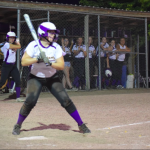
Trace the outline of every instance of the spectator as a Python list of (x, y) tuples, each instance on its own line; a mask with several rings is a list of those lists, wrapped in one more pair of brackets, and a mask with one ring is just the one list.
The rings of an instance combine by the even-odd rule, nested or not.
[[(102, 85), (102, 88), (106, 88), (104, 87), (105, 83), (104, 85), (105, 81), (105, 75), (106, 61), (106, 52), (104, 51), (108, 50), (109, 44), (108, 45), (107, 40), (105, 36), (104, 38), (103, 36), (102, 41), (100, 44), (100, 49), (101, 53), (100, 51), (101, 63), (101, 68), (100, 66), (101, 70), (101, 75), (102, 83), (101, 81)], [(98, 59), (99, 55), (98, 52), (98, 48), (97, 46), (96, 53), (97, 57), (96, 58), (96, 64), (99, 69), (98, 64)], [(98, 78), (99, 80), (99, 77)]]
[[(125, 83), (123, 82), (126, 82), (126, 79), (124, 79), (122, 80), (122, 76), (123, 74), (124, 78), (126, 78), (126, 66), (124, 66), (124, 70), (123, 67), (125, 58), (125, 54), (127, 54), (122, 52), (128, 52), (132, 51), (125, 45), (125, 38), (121, 38), (120, 41), (120, 43), (116, 46), (117, 50), (117, 52), (118, 52), (116, 56), (117, 62), (117, 71), (118, 69), (117, 73), (117, 77), (118, 79), (117, 86), (118, 84), (117, 88), (125, 88)], [(123, 72), (121, 71), (123, 70)], [(121, 83), (121, 79), (122, 81)]]
[(109, 52), (109, 57), (108, 55), (109, 61), (109, 66), (112, 72), (111, 83), (112, 88), (115, 88), (116, 87), (117, 77), (117, 70), (118, 72), (116, 61), (116, 55), (115, 50), (116, 52), (116, 47), (115, 40), (111, 40), (110, 46), (109, 46), (108, 50), (113, 52)]
[(96, 51), (94, 46), (92, 44), (93, 40), (92, 37), (89, 37), (89, 64), (90, 78), (90, 84), (91, 88), (95, 88), (95, 83), (93, 77), (93, 70), (94, 72), (93, 67), (93, 58), (92, 60), (93, 56), (97, 55), (96, 54)]
[(85, 71), (85, 57), (87, 56), (86, 47), (87, 46), (83, 45), (83, 39), (82, 37), (78, 37), (77, 42), (73, 47), (72, 51), (73, 51), (75, 57), (74, 62), (74, 80), (73, 85), (78, 88), (81, 86), (82, 89), (86, 88), (85, 87), (85, 81), (84, 77)]
[[(71, 83), (70, 80), (69, 73), (71, 65), (70, 61), (69, 60), (68, 58), (67, 62), (65, 59), (65, 66), (63, 71), (64, 73), (62, 81), (64, 87), (66, 90), (66, 82), (69, 87), (69, 89), (67, 90), (76, 91), (79, 89), (74, 88)], [(71, 46), (69, 47), (68, 48), (69, 42), (68, 38), (63, 39), (63, 37), (61, 41), (62, 43), (62, 48), (63, 50), (66, 54), (66, 56), (71, 56), (71, 51), (73, 50), (71, 50), (73, 43), (74, 42), (71, 42)]]

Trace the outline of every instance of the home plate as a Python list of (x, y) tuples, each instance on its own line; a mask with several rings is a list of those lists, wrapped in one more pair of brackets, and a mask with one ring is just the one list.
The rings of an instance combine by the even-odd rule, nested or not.
[(28, 137), (18, 138), (18, 140), (39, 140), (48, 139), (46, 137), (42, 136), (31, 136), (33, 137)]

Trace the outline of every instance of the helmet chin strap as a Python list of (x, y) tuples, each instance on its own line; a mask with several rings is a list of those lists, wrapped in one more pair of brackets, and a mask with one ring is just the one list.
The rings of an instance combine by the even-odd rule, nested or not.
[(44, 40), (45, 38), (48, 43), (49, 41), (49, 45), (52, 45), (53, 42), (50, 42), (47, 38), (43, 36)]

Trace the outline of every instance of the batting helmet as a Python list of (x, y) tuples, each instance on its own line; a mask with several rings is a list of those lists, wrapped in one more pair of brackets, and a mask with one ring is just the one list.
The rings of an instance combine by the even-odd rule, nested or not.
[(107, 77), (111, 77), (112, 75), (112, 71), (111, 70), (107, 68), (105, 71), (106, 78)]
[(57, 29), (56, 28), (56, 27), (53, 23), (49, 22), (44, 22), (41, 24), (40, 25), (38, 28), (38, 36), (41, 37), (47, 37), (48, 35), (48, 31), (50, 30), (54, 30), (56, 34), (54, 38), (54, 41), (57, 37), (58, 39), (58, 34), (61, 32)]
[(17, 37), (15, 33), (10, 31), (10, 32), (7, 33), (6, 38), (7, 42), (9, 39), (9, 37), (15, 37), (15, 42)]

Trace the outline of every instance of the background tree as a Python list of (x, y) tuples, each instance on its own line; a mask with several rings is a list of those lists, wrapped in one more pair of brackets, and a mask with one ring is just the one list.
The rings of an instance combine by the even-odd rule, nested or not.
[(149, 11), (150, 9), (150, 0), (80, 0), (80, 2), (79, 2), (81, 5), (92, 6), (102, 7), (111, 8), (123, 9), (128, 10), (134, 10), (145, 11)]
[[(118, 9), (131, 10), (146, 11), (150, 11), (150, 0), (80, 0), (80, 2), (78, 2), (82, 5), (91, 6), (101, 7), (108, 8), (114, 8)], [(148, 33), (150, 39), (150, 23), (148, 26)]]

